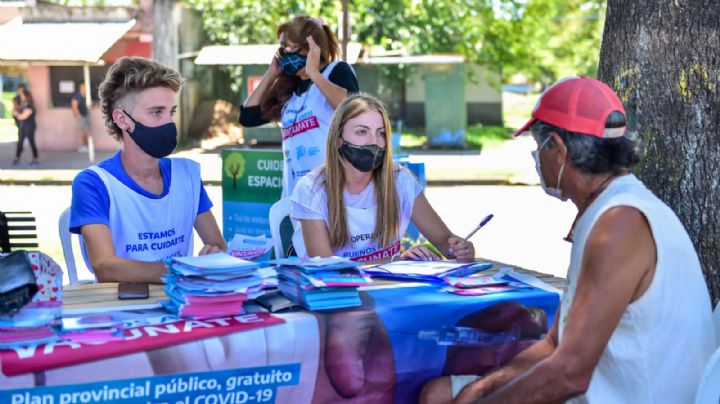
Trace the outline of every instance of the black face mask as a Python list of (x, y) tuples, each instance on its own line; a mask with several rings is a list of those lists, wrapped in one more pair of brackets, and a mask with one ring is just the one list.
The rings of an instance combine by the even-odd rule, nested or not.
[(306, 65), (307, 57), (300, 54), (300, 50), (293, 52), (286, 52), (281, 48), (278, 52), (277, 57), (278, 63), (283, 73), (289, 76), (293, 76), (297, 75), (298, 71), (302, 69)]
[(364, 172), (370, 172), (381, 166), (383, 162), (386, 149), (374, 144), (365, 145), (361, 146), (350, 143), (343, 139), (343, 144), (340, 146), (339, 151), (342, 157), (353, 165), (357, 170)]
[(157, 127), (149, 127), (137, 121), (124, 110), (122, 111), (135, 123), (135, 127), (133, 131), (128, 133), (133, 140), (144, 152), (153, 157), (158, 159), (170, 155), (177, 145), (177, 129), (175, 123), (171, 122)]

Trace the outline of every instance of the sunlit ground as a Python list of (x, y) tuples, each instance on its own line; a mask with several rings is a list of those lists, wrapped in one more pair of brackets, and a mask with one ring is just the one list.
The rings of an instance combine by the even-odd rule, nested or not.
[(17, 127), (12, 119), (0, 119), (0, 143), (12, 142), (17, 141)]

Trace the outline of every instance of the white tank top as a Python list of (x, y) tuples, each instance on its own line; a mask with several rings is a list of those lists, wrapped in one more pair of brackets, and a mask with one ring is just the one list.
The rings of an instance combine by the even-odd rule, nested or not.
[(585, 244), (590, 232), (601, 215), (610, 208), (621, 206), (633, 207), (643, 213), (649, 223), (657, 250), (657, 263), (653, 280), (643, 296), (629, 305), (623, 314), (594, 372), (587, 393), (568, 401), (574, 403), (692, 403), (694, 398), (704, 366), (714, 350), (715, 340), (711, 317), (711, 303), (695, 249), (685, 229), (673, 211), (652, 193), (632, 173), (615, 179), (600, 195), (576, 223), (566, 290), (562, 297), (559, 328), (560, 343), (581, 270)]
[(100, 178), (107, 188), (110, 202), (109, 213), (109, 226), (114, 245), (115, 255), (122, 258), (148, 262), (153, 262), (174, 256), (186, 256), (193, 251), (193, 228), (198, 209), (201, 183), (199, 164), (191, 160), (179, 158), (171, 158), (171, 175), (168, 192), (164, 197), (156, 199), (144, 196), (131, 189), (104, 169), (97, 166), (90, 167)]
[[(316, 85), (311, 84), (308, 91), (298, 96), (294, 92), (283, 108), (280, 121), (283, 138), (282, 146), (284, 154), (283, 197), (289, 196), (300, 178), (325, 161), (327, 134), (329, 126), (334, 110), (320, 89)], [(334, 61), (329, 64), (321, 74), (327, 80), (339, 61)]]

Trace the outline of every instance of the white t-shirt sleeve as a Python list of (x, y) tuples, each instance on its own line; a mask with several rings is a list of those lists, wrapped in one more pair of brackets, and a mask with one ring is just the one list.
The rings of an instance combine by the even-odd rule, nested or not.
[(327, 217), (327, 211), (326, 194), (324, 188), (315, 173), (311, 172), (300, 179), (296, 185), (290, 197), (291, 207), (291, 218), (295, 220), (325, 220)]

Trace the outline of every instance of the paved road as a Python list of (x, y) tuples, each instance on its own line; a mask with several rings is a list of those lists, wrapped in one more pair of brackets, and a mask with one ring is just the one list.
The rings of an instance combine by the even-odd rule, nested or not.
[[(424, 162), (427, 180), (433, 183), (446, 185), (460, 183), (480, 185), (497, 184), (538, 184), (538, 179), (530, 153), (536, 146), (531, 137), (521, 137), (481, 150), (411, 150), (409, 157), (412, 162)], [(35, 168), (29, 166), (30, 158), (26, 152), (21, 163), (16, 166), (12, 165), (15, 147), (15, 142), (0, 142), (0, 183), (23, 184), (47, 182), (58, 184), (69, 184), (78, 172), (90, 165), (86, 154), (70, 151), (42, 151), (40, 155), (40, 166)], [(177, 152), (174, 156), (190, 158), (202, 165), (202, 176), (204, 181), (218, 183), (221, 179), (221, 147), (213, 150), (194, 149)], [(101, 161), (112, 155), (115, 151), (97, 151), (96, 161)], [(276, 147), (272, 150), (280, 150)]]
[[(575, 212), (574, 206), (569, 203), (563, 203), (546, 196), (538, 186), (459, 186), (455, 187), (429, 187), (426, 193), (430, 202), (453, 231), (460, 235), (466, 234), (475, 227), (480, 219), (489, 213), (493, 213), (496, 217), (472, 238), (479, 256), (497, 260), (561, 277), (565, 276), (571, 245), (562, 240), (574, 218)], [(2, 186), (0, 193), (0, 204), (3, 210), (31, 210), (37, 216), (40, 249), (50, 255), (64, 268), (65, 266), (58, 234), (58, 216), (70, 204), (71, 192), (69, 186)], [(221, 187), (210, 186), (207, 191), (215, 204), (214, 213), (218, 220), (222, 220)], [(90, 274), (81, 272), (79, 277), (89, 279)]]

